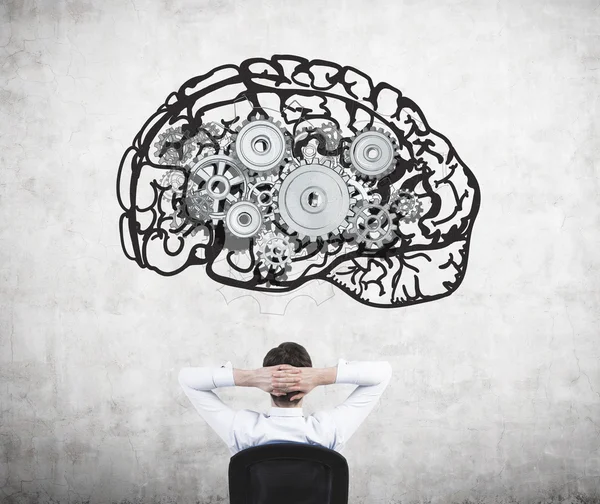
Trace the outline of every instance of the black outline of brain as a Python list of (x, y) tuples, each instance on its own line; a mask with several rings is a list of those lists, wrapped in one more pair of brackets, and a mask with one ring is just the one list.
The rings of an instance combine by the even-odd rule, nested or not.
[[(287, 55), (276, 55), (269, 59), (251, 58), (237, 65), (224, 65), (186, 82), (148, 119), (122, 157), (117, 179), (117, 197), (123, 213), (119, 222), (123, 252), (138, 265), (168, 277), (195, 265), (204, 265), (208, 276), (221, 284), (260, 292), (289, 293), (310, 281), (319, 280), (332, 283), (363, 304), (378, 307), (400, 307), (442, 298), (457, 290), (466, 272), (471, 233), (480, 205), (480, 188), (472, 172), (461, 160), (446, 137), (432, 130), (419, 107), (386, 82), (375, 85), (369, 77), (353, 67)], [(253, 139), (259, 124), (271, 127), (277, 147), (275, 167), (249, 169), (245, 165), (253, 155), (242, 139), (249, 130)], [(317, 189), (306, 196), (311, 205), (322, 205), (324, 225), (313, 233), (295, 225), (293, 204), (286, 194), (297, 199), (311, 179)], [(393, 148), (388, 168), (371, 175), (360, 163), (370, 163), (361, 147), (365, 142)], [(238, 223), (227, 215), (256, 223), (247, 237)], [(250, 193), (269, 199), (265, 205), (249, 198)], [(228, 198), (219, 198), (220, 189)], [(340, 201), (338, 190), (345, 194)]]

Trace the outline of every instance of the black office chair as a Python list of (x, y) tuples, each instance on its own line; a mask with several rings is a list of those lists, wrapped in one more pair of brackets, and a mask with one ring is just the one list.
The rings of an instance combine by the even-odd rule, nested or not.
[(229, 467), (229, 484), (230, 504), (347, 504), (349, 481), (348, 465), (346, 459), (338, 452), (322, 447), (308, 444), (287, 442), (255, 446), (239, 452), (231, 457)]

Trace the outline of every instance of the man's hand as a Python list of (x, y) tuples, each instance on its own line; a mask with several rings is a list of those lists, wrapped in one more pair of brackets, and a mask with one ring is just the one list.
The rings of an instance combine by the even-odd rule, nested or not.
[[(275, 365), (277, 366), (264, 367), (253, 370), (244, 370), (234, 369), (234, 381), (236, 385), (240, 386), (255, 387), (275, 396), (283, 396), (288, 392), (279, 391), (275, 391), (273, 382), (275, 375), (284, 365)], [(281, 383), (291, 386), (299, 382), (300, 378), (294, 375), (281, 378)]]
[(273, 373), (273, 389), (275, 393), (280, 393), (299, 392), (290, 398), (290, 400), (300, 399), (306, 395), (312, 390), (319, 385), (331, 384), (335, 382), (337, 368), (331, 368), (293, 367), (295, 366), (285, 364), (277, 366), (279, 369)]

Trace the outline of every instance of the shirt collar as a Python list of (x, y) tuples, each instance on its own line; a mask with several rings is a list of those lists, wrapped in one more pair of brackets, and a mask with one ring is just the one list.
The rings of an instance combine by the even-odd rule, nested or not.
[(303, 416), (303, 412), (302, 407), (292, 407), (288, 408), (276, 407), (271, 407), (267, 415), (268, 416), (290, 417)]

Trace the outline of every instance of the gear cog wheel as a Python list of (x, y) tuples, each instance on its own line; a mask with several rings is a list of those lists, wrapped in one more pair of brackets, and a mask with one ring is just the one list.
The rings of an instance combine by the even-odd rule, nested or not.
[(249, 238), (258, 234), (262, 228), (264, 223), (262, 213), (260, 207), (251, 201), (241, 200), (232, 204), (227, 211), (225, 218), (225, 228), (228, 233), (238, 238)]
[(355, 137), (350, 146), (348, 152), (348, 158), (353, 169), (361, 176), (378, 179), (383, 177), (393, 171), (395, 166), (395, 156), (397, 152), (397, 147), (396, 142), (389, 133), (381, 128), (372, 127), (364, 130)]
[(350, 208), (356, 202), (351, 196), (347, 183), (349, 179), (340, 166), (329, 161), (315, 161), (311, 163), (304, 160), (298, 165), (287, 165), (282, 176), (275, 186), (275, 200), (277, 204), (276, 211), (281, 222), (288, 231), (297, 233), (300, 239), (307, 237), (310, 241), (314, 241), (318, 238), (327, 239), (331, 234), (338, 235), (348, 226), (348, 219), (352, 214)]
[(251, 172), (264, 174), (276, 172), (284, 165), (286, 160), (291, 158), (291, 149), (290, 140), (279, 122), (269, 118), (263, 119), (258, 118), (244, 121), (236, 131), (235, 139), (232, 147), (232, 156), (236, 159)]
[(392, 241), (395, 237), (394, 232), (396, 225), (396, 215), (391, 211), (387, 205), (381, 205), (368, 203), (363, 200), (358, 203), (353, 209), (354, 215), (351, 220), (351, 226), (348, 231), (355, 239), (359, 243), (365, 243), (368, 248), (380, 248), (386, 243)]
[(400, 222), (411, 223), (416, 222), (421, 216), (423, 212), (422, 203), (413, 191), (405, 190), (400, 190), (393, 194), (391, 207), (398, 215)]
[(185, 209), (188, 216), (195, 220), (204, 222), (212, 219), (212, 214), (214, 206), (214, 200), (207, 194), (200, 191), (197, 191), (186, 196), (185, 201)]
[(206, 156), (198, 160), (193, 166), (189, 167), (190, 173), (188, 187), (188, 193), (208, 196), (211, 199), (201, 198), (203, 216), (206, 212), (206, 202), (210, 201), (213, 205), (208, 215), (214, 223), (224, 219), (228, 209), (232, 204), (245, 197), (248, 186), (248, 179), (243, 169), (239, 167), (235, 160), (221, 152)]
[(309, 135), (314, 134), (323, 138), (325, 142), (325, 146), (326, 150), (331, 151), (336, 150), (342, 138), (342, 134), (335, 124), (331, 122), (327, 122), (319, 126), (303, 126), (297, 133), (295, 140), (299, 141), (305, 138)]
[(272, 271), (279, 279), (285, 280), (292, 267), (292, 259), (294, 252), (294, 248), (288, 236), (272, 228), (264, 232), (257, 241), (257, 259), (260, 261), (259, 270), (263, 276), (267, 276)]
[(248, 193), (248, 198), (261, 208), (262, 214), (265, 221), (269, 221), (273, 220), (275, 213), (274, 190), (275, 181), (273, 177), (265, 176), (254, 178), (249, 188)]
[(159, 134), (159, 140), (153, 145), (156, 149), (155, 156), (159, 158), (160, 165), (171, 165), (182, 166), (193, 157), (194, 143), (187, 133), (183, 132), (181, 127), (171, 128), (167, 129), (164, 133)]
[(160, 185), (167, 188), (164, 191), (162, 196), (164, 200), (168, 202), (172, 200), (174, 196), (182, 193), (185, 183), (186, 179), (185, 175), (182, 171), (178, 170), (170, 170), (164, 174), (160, 181)]

